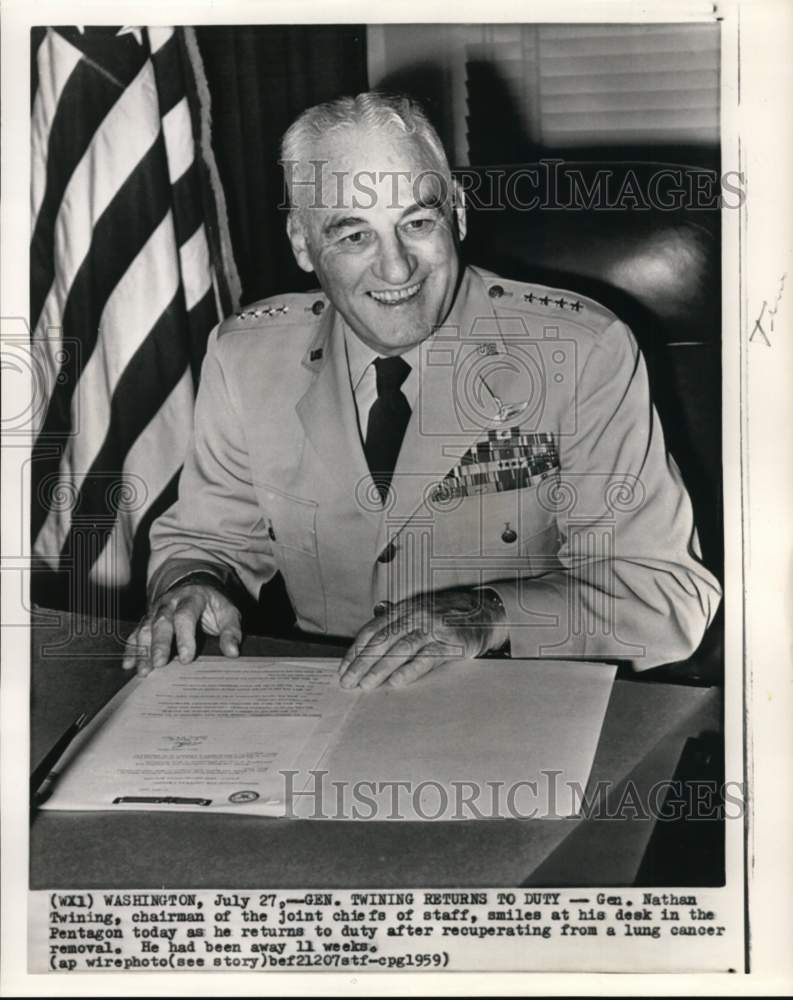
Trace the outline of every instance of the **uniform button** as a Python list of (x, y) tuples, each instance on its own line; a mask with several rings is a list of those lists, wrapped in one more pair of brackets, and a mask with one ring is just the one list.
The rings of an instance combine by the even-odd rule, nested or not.
[(373, 610), (373, 615), (376, 617), (386, 614), (392, 607), (392, 602), (385, 600), (375, 603)]
[(325, 304), (322, 300), (318, 300), (313, 303), (311, 308), (313, 313), (316, 315), (320, 315), (324, 310)]
[(503, 296), (504, 290), (502, 286), (498, 285), (494, 285), (489, 288), (489, 296), (492, 298), (499, 298)]
[(517, 533), (510, 526), (509, 522), (507, 522), (501, 536), (502, 541), (506, 544), (511, 544), (515, 542), (517, 538)]
[(378, 557), (378, 562), (385, 563), (392, 561), (396, 553), (397, 547), (394, 541), (391, 541), (381, 553)]

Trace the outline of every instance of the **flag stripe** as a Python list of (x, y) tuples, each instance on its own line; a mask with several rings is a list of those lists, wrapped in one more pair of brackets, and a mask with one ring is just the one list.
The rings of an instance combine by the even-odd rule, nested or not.
[[(40, 87), (41, 101), (35, 102), (33, 126), (34, 164), (47, 164), (32, 171), (32, 187), (34, 231), (31, 255), (31, 289), (30, 312), (32, 328), (38, 325), (44, 303), (53, 281), (55, 264), (52, 254), (55, 230), (71, 188), (79, 195), (86, 182), (92, 184), (95, 180), (88, 170), (91, 165), (85, 158), (107, 133), (111, 145), (119, 143), (121, 130), (129, 130), (129, 121), (123, 112), (130, 101), (117, 84), (98, 73), (86, 61), (79, 61), (80, 52), (51, 31), (45, 43), (48, 48), (62, 47), (66, 52), (41, 53), (54, 72), (42, 72), (42, 82), (47, 80), (47, 89)], [(72, 71), (59, 90), (58, 83), (64, 72), (72, 64)], [(109, 115), (117, 102), (121, 105), (115, 114)], [(83, 177), (73, 176), (80, 165)], [(42, 146), (42, 155), (36, 155), (36, 145)], [(90, 220), (86, 219), (86, 228), (90, 228)], [(121, 153), (118, 158), (127, 160)]]
[(193, 236), (180, 247), (179, 253), (185, 297), (186, 307), (189, 311), (207, 292), (211, 286), (209, 266), (209, 249), (203, 224), (200, 224)]
[(165, 139), (171, 183), (175, 183), (193, 163), (195, 154), (192, 136), (190, 116), (186, 97), (183, 97), (164, 117), (162, 122)]
[[(110, 534), (118, 500), (118, 491), (123, 489), (124, 479), (120, 457), (126, 455), (155, 412), (162, 406), (183, 375), (188, 364), (183, 294), (180, 289), (125, 370), (116, 387), (111, 404), (111, 419), (106, 438), (90, 470), (82, 482), (78, 500), (73, 512), (71, 525), (63, 547), (68, 552), (75, 534), (86, 521), (106, 537)], [(157, 383), (145, 392), (140, 391), (142, 386), (152, 386), (152, 371), (157, 373)]]
[[(150, 104), (154, 85), (150, 65), (146, 65), (120, 99), (115, 104), (102, 123), (69, 181), (55, 224), (52, 268), (57, 261), (57, 272), (50, 288), (41, 314), (34, 326), (35, 336), (46, 337), (48, 329), (63, 327), (67, 297), (78, 272), (84, 264), (91, 248), (93, 226), (119, 191), (135, 165), (151, 148), (161, 133), (157, 114), (134, 114), (138, 103)], [(130, 129), (130, 119), (135, 120), (135, 127)]]
[(39, 81), (38, 58), (39, 50), (47, 34), (47, 29), (40, 26), (35, 26), (31, 28), (31, 49), (30, 70), (31, 74), (30, 89), (31, 114), (35, 106), (35, 102), (38, 96)]
[(35, 216), (36, 220), (31, 251), (30, 288), (30, 317), (32, 327), (36, 327), (55, 274), (55, 262), (52, 255), (52, 248), (55, 241), (55, 227), (67, 187), (77, 165), (82, 160), (96, 133), (97, 126), (119, 98), (118, 88), (100, 77), (95, 85), (87, 86), (85, 77), (95, 73), (90, 67), (82, 63), (76, 66), (60, 98), (59, 111), (53, 123), (47, 148), (47, 172), (44, 193)]
[[(91, 467), (102, 444), (110, 418), (110, 396), (125, 369), (177, 292), (180, 280), (171, 216), (168, 212), (113, 290), (102, 313), (98, 326), (101, 334), (78, 382), (71, 406), (72, 424), (80, 426), (80, 434), (70, 439), (61, 466), (61, 476), (84, 473)], [(84, 418), (90, 413), (90, 421)]]
[[(159, 98), (160, 113), (164, 117), (185, 97), (185, 89), (180, 62), (180, 55), (176, 36), (172, 32), (167, 40), (152, 54), (152, 59)], [(150, 38), (153, 32), (150, 28)]]
[[(36, 56), (36, 66), (41, 61), (41, 79), (33, 101), (33, 109), (30, 122), (31, 160), (30, 183), (30, 204), (31, 220), (35, 230), (51, 174), (66, 174), (66, 169), (59, 164), (50, 164), (48, 158), (52, 128), (61, 124), (61, 119), (56, 116), (62, 94), (76, 70), (80, 60), (80, 54), (57, 35), (50, 33), (41, 45)], [(67, 138), (71, 138), (74, 127), (69, 121), (63, 131)], [(65, 144), (62, 138), (55, 146), (59, 154), (66, 153)], [(52, 196), (56, 210), (63, 192), (64, 182), (57, 196)], [(65, 52), (53, 54), (53, 48), (62, 45)]]
[(199, 167), (196, 160), (190, 167), (178, 180), (172, 187), (172, 195), (174, 222), (177, 241), (180, 245), (190, 239), (204, 218), (201, 208), (200, 191), (198, 172)]
[(174, 29), (170, 27), (157, 26), (153, 26), (146, 29), (149, 40), (152, 56), (155, 56), (159, 51), (174, 35)]
[[(31, 199), (32, 219), (35, 223), (44, 195), (46, 185), (48, 165), (46, 161), (50, 134), (62, 93), (80, 60), (80, 53), (52, 32), (47, 32), (31, 60), (31, 67), (37, 78), (37, 88), (32, 99), (31, 128), (32, 159), (31, 168)], [(58, 46), (62, 49), (54, 59), (52, 54)]]
[[(91, 572), (92, 578), (98, 583), (112, 586), (127, 583), (131, 572), (131, 561), (123, 557), (133, 551), (135, 538), (148, 509), (163, 493), (182, 465), (186, 448), (184, 413), (192, 409), (193, 391), (190, 375), (187, 369), (166, 400), (132, 445), (124, 462), (124, 483), (137, 487), (136, 500), (119, 511), (101, 554)], [(159, 454), (163, 460), (153, 463), (151, 459), (152, 454)], [(145, 497), (145, 502), (137, 502)]]
[[(177, 293), (179, 278), (171, 217), (167, 214), (113, 291), (102, 314), (99, 325), (101, 335), (78, 383), (71, 405), (71, 423), (80, 433), (67, 438), (58, 473), (60, 483), (80, 482), (93, 466), (105, 442), (112, 415), (111, 397), (124, 371)], [(50, 510), (40, 532), (59, 550), (62, 546), (71, 524), (71, 510)]]
[(75, 358), (67, 379), (56, 390), (54, 395), (71, 396), (80, 374), (92, 352), (97, 339), (99, 319), (111, 292), (169, 210), (168, 187), (164, 171), (164, 160), (161, 137), (156, 142), (134, 168), (94, 226), (90, 257), (86, 254), (70, 286), (62, 321), (64, 335), (79, 338), (82, 345), (81, 358)]
[[(140, 521), (136, 530), (132, 549), (129, 556), (130, 574), (132, 581), (139, 581), (143, 583), (146, 579), (150, 552), (149, 543), (149, 533), (153, 522), (157, 518), (175, 503), (178, 497), (178, 485), (181, 472), (181, 467), (175, 473), (165, 486), (158, 497), (153, 499)], [(145, 588), (142, 585), (139, 600), (145, 607)]]
[[(124, 469), (145, 479), (150, 499), (157, 498), (173, 476), (183, 464), (189, 441), (189, 435), (184, 432), (191, 429), (192, 423), (185, 427), (185, 413), (192, 414), (194, 394), (189, 372), (186, 367), (174, 388), (132, 445), (125, 459)], [(129, 520), (135, 530), (140, 523), (145, 512), (139, 509), (129, 513)], [(150, 461), (153, 454), (161, 454), (163, 461), (155, 464)]]
[[(70, 429), (70, 404), (78, 381), (94, 349), (99, 332), (99, 319), (112, 290), (168, 211), (168, 191), (161, 136), (133, 171), (94, 228), (91, 256), (86, 258), (72, 284), (63, 316), (63, 336), (81, 341), (81, 351), (68, 354), (61, 373), (63, 380), (55, 385), (42, 430), (49, 442), (65, 445)], [(34, 462), (33, 471), (43, 475), (53, 472), (51, 459), (39, 461), (38, 441), (33, 453)], [(124, 233), (124, 240), (119, 240), (118, 233)]]

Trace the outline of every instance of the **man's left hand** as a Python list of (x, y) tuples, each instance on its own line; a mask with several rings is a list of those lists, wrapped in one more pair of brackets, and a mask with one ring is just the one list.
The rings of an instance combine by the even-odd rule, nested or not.
[(494, 592), (467, 588), (455, 588), (410, 598), (392, 605), (364, 625), (343, 659), (339, 669), (342, 687), (373, 688), (385, 682), (397, 687), (408, 684), (449, 660), (474, 657), (504, 647), (508, 637), (503, 607)]

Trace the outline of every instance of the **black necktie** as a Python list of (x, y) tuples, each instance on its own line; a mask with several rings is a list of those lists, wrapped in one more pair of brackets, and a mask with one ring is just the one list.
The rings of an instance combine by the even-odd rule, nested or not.
[(384, 503), (385, 502), (404, 435), (411, 413), (410, 405), (400, 388), (412, 369), (400, 356), (375, 358), (377, 398), (370, 409), (364, 448), (367, 461), (374, 481)]

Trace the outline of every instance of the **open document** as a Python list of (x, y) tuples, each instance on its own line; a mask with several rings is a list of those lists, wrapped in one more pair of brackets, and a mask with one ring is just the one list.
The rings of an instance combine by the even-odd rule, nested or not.
[(335, 660), (203, 658), (187, 666), (175, 662), (125, 686), (74, 743), (53, 774), (52, 791), (42, 808), (85, 810), (164, 809), (234, 812), (334, 820), (446, 820), (528, 816), (553, 818), (575, 814), (590, 773), (612, 685), (615, 668), (600, 664), (562, 661), (468, 660), (449, 663), (406, 688), (341, 689)]

